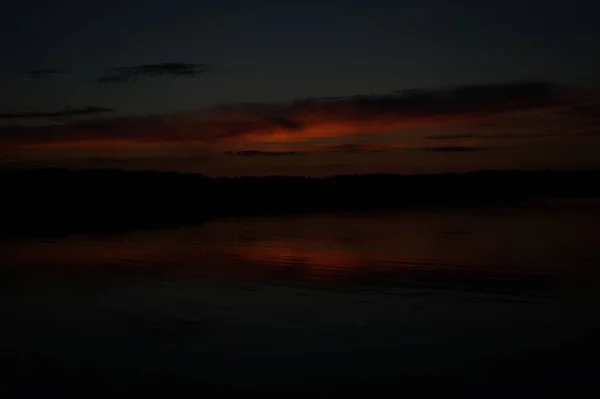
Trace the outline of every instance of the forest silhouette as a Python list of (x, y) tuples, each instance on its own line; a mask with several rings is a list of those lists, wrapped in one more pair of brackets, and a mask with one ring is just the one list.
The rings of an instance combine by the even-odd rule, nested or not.
[(312, 212), (374, 212), (420, 206), (492, 203), (502, 203), (532, 199), (587, 197), (600, 195), (600, 169), (568, 171), (480, 171), (461, 174), (454, 173), (421, 175), (378, 174), (356, 175), (341, 175), (322, 178), (279, 176), (258, 177), (212, 178), (201, 175), (170, 172), (130, 171), (113, 169), (78, 170), (56, 169), (6, 169), (0, 171), (0, 178), (5, 215), (0, 232), (3, 238), (27, 235), (61, 235), (73, 233), (110, 233), (133, 229), (146, 229), (194, 224), (221, 217), (268, 216)]

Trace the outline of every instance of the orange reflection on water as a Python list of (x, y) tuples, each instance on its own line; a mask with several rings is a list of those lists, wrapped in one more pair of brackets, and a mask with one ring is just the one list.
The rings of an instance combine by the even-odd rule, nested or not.
[(304, 265), (307, 269), (338, 268), (349, 268), (358, 267), (361, 263), (362, 258), (358, 252), (341, 248), (328, 248), (316, 245), (309, 248), (306, 244), (297, 241), (282, 239), (260, 243), (260, 245), (256, 245), (238, 246), (231, 249), (232, 253), (248, 261), (287, 264), (299, 264)]

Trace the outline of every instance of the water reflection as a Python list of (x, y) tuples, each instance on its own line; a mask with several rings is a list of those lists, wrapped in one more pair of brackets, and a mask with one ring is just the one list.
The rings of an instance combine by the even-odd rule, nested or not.
[(600, 216), (599, 207), (586, 203), (589, 212), (581, 212), (582, 204), (565, 203), (551, 207), (527, 204), (512, 207), (439, 209), (377, 215), (320, 215), (280, 218), (233, 219), (216, 221), (202, 226), (167, 230), (135, 232), (102, 238), (77, 236), (54, 240), (33, 239), (0, 244), (4, 262), (2, 270), (23, 273), (29, 270), (40, 270), (79, 273), (135, 273), (160, 276), (228, 279), (234, 281), (304, 284), (309, 282), (350, 283), (356, 286), (364, 285), (435, 288), (445, 289), (543, 294), (549, 290), (559, 274), (563, 284), (568, 281), (563, 275), (594, 274), (600, 257), (600, 249), (592, 242), (596, 232), (595, 216)]
[[(65, 374), (103, 385), (106, 391), (179, 386), (212, 387), (240, 390), (256, 389), (285, 392), (339, 392), (341, 388), (373, 390), (373, 386), (426, 385), (432, 379), (451, 384), (509, 377), (517, 364), (529, 365), (516, 374), (542, 377), (551, 370), (575, 378), (598, 366), (574, 362), (567, 354), (582, 354), (593, 361), (597, 316), (600, 251), (595, 242), (600, 207), (596, 202), (521, 205), (512, 207), (435, 209), (380, 215), (317, 215), (297, 217), (218, 220), (201, 226), (157, 231), (142, 231), (103, 238), (80, 236), (51, 240), (33, 239), (1, 243), (0, 347), (6, 379), (19, 389), (54, 386), (69, 387)], [(549, 360), (540, 355), (559, 345), (565, 348)]]

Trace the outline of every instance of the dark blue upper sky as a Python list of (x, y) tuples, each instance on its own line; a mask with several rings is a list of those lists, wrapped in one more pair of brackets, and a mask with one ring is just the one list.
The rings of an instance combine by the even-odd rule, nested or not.
[(596, 0), (425, 0), (317, 1), (182, 0), (19, 1), (0, 9), (0, 165), (55, 165), (73, 167), (116, 167), (195, 171), (215, 175), (266, 174), (278, 173), (305, 174), (446, 171), (509, 168), (583, 168), (600, 166), (600, 50), (600, 3)]
[[(209, 2), (193, 0), (149, 1), (62, 1), (17, 1), (2, 10), (0, 46), (3, 50), (1, 106), (5, 108), (31, 107), (41, 109), (90, 104), (115, 107), (123, 111), (146, 112), (165, 112), (224, 102), (286, 100), (300, 97), (378, 93), (399, 89), (534, 79), (587, 82), (596, 80), (600, 64), (599, 4), (595, 1), (540, 0), (470, 1), (458, 0), (301, 2), (225, 0)], [(97, 84), (94, 80), (104, 68), (164, 62), (210, 63), (222, 73), (211, 73), (195, 79), (159, 79), (115, 87)], [(32, 80), (21, 73), (32, 68), (57, 68), (71, 73), (42, 80)]]

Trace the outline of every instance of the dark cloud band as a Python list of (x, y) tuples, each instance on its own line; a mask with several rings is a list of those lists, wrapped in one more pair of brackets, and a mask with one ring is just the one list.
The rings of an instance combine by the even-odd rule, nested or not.
[(66, 73), (66, 72), (56, 68), (40, 68), (38, 69), (31, 69), (24, 72), (26, 75), (32, 78), (43, 78)]
[(67, 107), (57, 111), (43, 112), (33, 112), (11, 113), (0, 113), (0, 120), (19, 119), (43, 119), (64, 118), (77, 116), (101, 114), (113, 112), (116, 109), (112, 108), (99, 107), (91, 106), (87, 106), (83, 107)]
[(177, 63), (162, 63), (160, 64), (150, 64), (112, 68), (108, 69), (104, 75), (101, 76), (96, 80), (100, 83), (117, 83), (130, 82), (142, 77), (158, 77), (162, 76), (183, 77), (196, 77), (205, 74), (209, 68), (209, 64)]
[[(439, 134), (422, 135), (421, 139), (440, 140), (506, 140), (554, 137), (595, 137), (598, 130), (598, 122), (592, 105), (599, 104), (589, 93), (542, 82), (526, 82), (475, 86), (465, 86), (447, 90), (421, 90), (379, 95), (305, 99), (284, 103), (223, 105), (184, 114), (122, 117), (87, 118), (60, 125), (38, 126), (0, 126), (0, 141), (5, 145), (23, 145), (44, 143), (61, 144), (102, 141), (169, 142), (215, 144), (269, 142), (290, 142), (329, 138), (336, 138), (338, 145), (340, 138), (362, 137), (426, 127), (439, 127)], [(44, 113), (0, 114), (0, 119), (33, 118), (52, 118), (105, 113), (113, 110), (109, 108), (84, 107)], [(484, 122), (493, 122), (506, 115), (519, 120), (519, 129), (500, 131), (494, 123), (484, 126)], [(462, 133), (444, 132), (444, 127), (455, 123), (468, 124), (478, 129), (477, 133)], [(473, 143), (457, 141), (457, 145), (447, 146), (425, 145), (431, 151), (463, 151)], [(330, 150), (345, 152), (364, 152), (365, 148), (350, 143)], [(548, 129), (540, 130), (540, 115), (544, 116)], [(554, 119), (560, 119), (560, 124), (553, 123)], [(582, 112), (581, 104), (586, 106)]]

